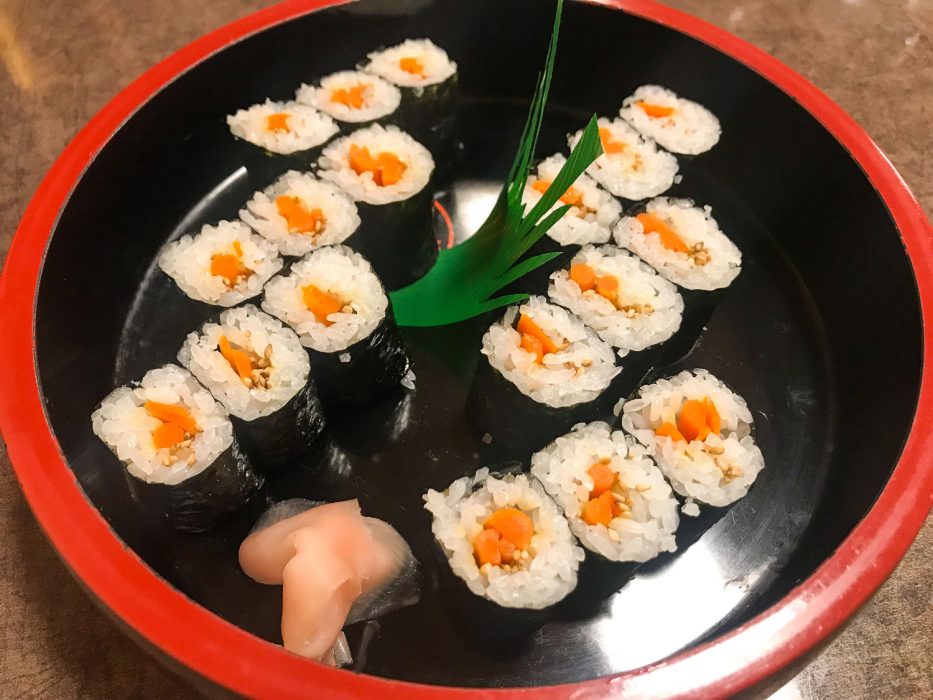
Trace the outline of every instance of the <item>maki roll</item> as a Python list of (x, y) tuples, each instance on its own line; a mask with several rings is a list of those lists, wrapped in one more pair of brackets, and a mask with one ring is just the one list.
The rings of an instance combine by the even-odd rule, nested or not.
[(572, 258), (568, 266), (552, 274), (548, 294), (550, 300), (574, 312), (604, 340), (616, 348), (620, 357), (625, 357), (632, 351), (641, 351), (667, 341), (680, 327), (683, 310), (683, 301), (675, 286), (642, 261), (628, 252), (612, 246), (586, 246)]
[(459, 96), (457, 67), (444, 50), (427, 39), (409, 39), (396, 46), (370, 53), (364, 70), (385, 79), (402, 89), (401, 115), (404, 127), (431, 150), (440, 169), (447, 171), (456, 157), (456, 118)]
[[(535, 244), (529, 252), (528, 256), (549, 252), (558, 252), (562, 254), (523, 277), (521, 281), (523, 288), (542, 293), (547, 285), (547, 279), (551, 272), (568, 264), (571, 257), (582, 245), (606, 243), (610, 240), (613, 228), (621, 216), (622, 208), (618, 201), (598, 186), (591, 178), (584, 174), (579, 177), (554, 206), (554, 210), (566, 204), (571, 208)], [(541, 162), (533, 175), (528, 178), (523, 194), (523, 202), (527, 210), (536, 205), (558, 175), (567, 160), (562, 154), (556, 154)]]
[[(577, 585), (577, 570), (585, 555), (575, 542), (566, 518), (539, 482), (526, 474), (496, 474), (483, 467), (473, 475), (456, 480), (442, 493), (431, 489), (424, 495), (425, 507), (433, 516), (432, 531), (436, 542), (453, 575), (477, 598), (486, 602), (486, 606), (476, 606), (478, 610), (526, 612), (545, 610), (565, 598)], [(505, 616), (507, 620), (539, 624), (544, 621), (541, 614)]]
[(297, 654), (333, 665), (342, 665), (351, 661), (342, 628), (359, 621), (374, 619), (418, 602), (421, 596), (421, 568), (407, 543), (392, 526), (381, 520), (363, 516), (356, 500), (331, 503), (317, 503), (301, 499), (291, 499), (273, 504), (260, 518), (239, 548), (239, 562), (243, 572), (258, 583), (283, 586), (281, 629), (284, 648)]
[[(677, 159), (671, 154), (659, 149), (654, 141), (641, 135), (626, 122), (620, 119), (599, 118), (598, 123), (603, 153), (587, 168), (587, 173), (613, 195), (634, 201), (641, 200), (661, 194), (672, 186), (678, 173)], [(569, 137), (569, 144), (572, 149), (582, 137), (582, 129)]]
[(198, 234), (184, 236), (166, 245), (158, 260), (159, 267), (174, 280), (177, 286), (190, 298), (208, 304), (230, 307), (260, 294), (265, 283), (282, 268), (283, 263), (274, 244), (252, 233), (247, 225), (241, 222), (220, 221), (216, 226), (204, 225)]
[(297, 167), (304, 168), (317, 157), (320, 147), (340, 130), (332, 119), (309, 106), (293, 102), (276, 102), (267, 100), (227, 116), (227, 123), (231, 132), (245, 147), (241, 149), (250, 176), (255, 186), (262, 187), (286, 170)]
[(250, 304), (221, 313), (218, 318), (208, 321), (196, 332), (190, 333), (178, 354), (178, 359), (212, 394), (232, 416), (233, 424), (246, 450), (256, 462), (272, 466), (303, 457), (315, 448), (325, 426), (324, 416), (309, 375), (310, 365), (308, 356), (294, 331)]
[(340, 122), (358, 125), (380, 122), (391, 121), (401, 102), (401, 92), (396, 86), (374, 75), (355, 71), (342, 71), (324, 77), (317, 86), (302, 84), (296, 93), (296, 101), (319, 110)]
[(362, 222), (360, 229), (346, 243), (369, 259), (387, 289), (394, 290), (406, 286), (426, 273), (435, 261), (438, 247), (433, 230), (433, 195), (429, 184), (435, 166), (430, 152), (410, 136), (393, 126), (385, 127), (376, 125), (354, 132), (328, 146), (320, 159), (321, 177), (337, 184), (357, 202)]
[(499, 322), (493, 324), (483, 337), (481, 355), (467, 399), (466, 416), (502, 458), (526, 461), (531, 453), (567, 430), (577, 422), (594, 420), (604, 411), (608, 414), (611, 404), (604, 407), (600, 399), (621, 370), (615, 366), (613, 349), (576, 316), (538, 296), (532, 296), (523, 304), (509, 308)]
[(326, 403), (353, 404), (370, 402), (398, 387), (409, 373), (410, 361), (391, 312), (388, 299), (370, 264), (359, 254), (344, 246), (329, 246), (317, 249), (293, 265), (289, 274), (272, 279), (266, 287), (263, 309), (290, 325), (299, 335), (301, 344), (309, 349), (319, 390)]
[(684, 512), (693, 515), (698, 514), (697, 502), (719, 507), (728, 505), (745, 496), (764, 465), (763, 455), (751, 435), (753, 419), (744, 399), (707, 371), (696, 369), (641, 387), (635, 399), (619, 402), (615, 410), (620, 416), (623, 429), (635, 436), (648, 450), (677, 493), (687, 498), (688, 505)]
[(261, 488), (263, 481), (253, 470), (247, 457), (240, 449), (235, 439), (232, 424), (220, 405), (186, 370), (171, 364), (148, 372), (137, 385), (119, 387), (107, 396), (91, 416), (92, 429), (125, 466), (130, 492), (144, 507), (165, 518), (179, 531), (206, 532), (250, 500)]
[(355, 232), (361, 223), (356, 205), (344, 192), (331, 183), (318, 180), (311, 174), (289, 171), (276, 180), (269, 188), (255, 193), (240, 212), (240, 218), (262, 236), (276, 245), (280, 254), (286, 256), (301, 256), (320, 246), (341, 243)]
[(684, 319), (680, 332), (668, 343), (665, 355), (668, 363), (676, 362), (689, 354), (712, 314), (723, 292), (741, 272), (742, 255), (738, 248), (721, 230), (708, 206), (702, 208), (685, 199), (656, 198), (647, 203), (642, 213), (621, 219), (614, 232), (617, 244), (634, 252), (667, 279), (680, 287), (685, 306)]
[(671, 90), (655, 85), (643, 85), (624, 101), (619, 115), (643, 135), (653, 139), (661, 146), (674, 153), (692, 155), (700, 154), (709, 150), (718, 143), (721, 133), (720, 121), (702, 105), (679, 96)]
[(532, 457), (531, 472), (563, 510), (572, 531), (586, 549), (607, 560), (615, 562), (645, 562), (664, 552), (676, 551), (675, 535), (679, 522), (677, 503), (670, 487), (645, 449), (632, 438), (602, 422), (577, 425), (570, 433), (560, 437)]

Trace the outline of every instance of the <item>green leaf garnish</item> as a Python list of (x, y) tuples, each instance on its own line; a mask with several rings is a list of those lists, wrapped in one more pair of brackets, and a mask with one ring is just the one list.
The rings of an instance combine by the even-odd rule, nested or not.
[(506, 182), (489, 217), (472, 237), (452, 248), (441, 250), (434, 266), (426, 275), (414, 283), (390, 294), (396, 321), (401, 326), (429, 327), (454, 323), (527, 299), (527, 293), (493, 296), (500, 290), (560, 254), (546, 253), (523, 259), (524, 254), (571, 208), (566, 205), (550, 211), (564, 193), (602, 152), (595, 114), (558, 175), (541, 198), (526, 215), (522, 197), (529, 174), (544, 114), (552, 77), (564, 0), (558, 0), (545, 67), (540, 75), (516, 156)]

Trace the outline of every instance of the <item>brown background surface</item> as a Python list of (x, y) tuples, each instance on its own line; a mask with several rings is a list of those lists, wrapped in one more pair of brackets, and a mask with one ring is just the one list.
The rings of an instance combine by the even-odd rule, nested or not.
[[(201, 34), (268, 3), (257, 0), (49, 0), (0, 0), (0, 262), (5, 256), (28, 199), (55, 158), (77, 130), (119, 90), (148, 67)], [(933, 209), (933, 1), (921, 0), (672, 0), (669, 4), (695, 14), (746, 38), (796, 69), (835, 99), (866, 128), (912, 187), (929, 214)], [(5, 450), (0, 450), (0, 697), (187, 697), (195, 693), (164, 671), (125, 637), (91, 602), (62, 565), (36, 525), (16, 485)], [(827, 649), (773, 696), (781, 698), (933, 698), (933, 565), (929, 556), (933, 542), (933, 520), (928, 520), (917, 541), (891, 578)]]

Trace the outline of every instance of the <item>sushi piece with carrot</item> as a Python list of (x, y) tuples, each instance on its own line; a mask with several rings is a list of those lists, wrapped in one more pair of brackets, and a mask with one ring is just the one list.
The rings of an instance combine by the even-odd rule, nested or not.
[(434, 160), (427, 149), (406, 133), (393, 126), (385, 127), (375, 125), (352, 133), (325, 148), (319, 163), (321, 177), (334, 183), (350, 195), (356, 202), (362, 222), (360, 228), (344, 243), (359, 252), (370, 261), (386, 288), (391, 291), (406, 286), (423, 276), (433, 265), (438, 253), (438, 244), (433, 231), (433, 192), (430, 186), (434, 169)]
[(92, 429), (123, 464), (132, 497), (157, 517), (165, 518), (177, 531), (202, 532), (212, 529), (258, 494), (264, 482), (236, 441), (232, 424), (222, 407), (186, 370), (171, 364), (146, 373), (139, 383), (117, 388), (105, 398), (91, 416)]
[(212, 394), (230, 414), (237, 433), (244, 447), (255, 463), (270, 467), (297, 460), (305, 462), (312, 459), (320, 446), (325, 424), (324, 414), (311, 378), (309, 358), (296, 333), (276, 319), (249, 304), (226, 311), (208, 321), (198, 331), (190, 333), (178, 354), (178, 359)]
[(371, 402), (398, 388), (410, 371), (411, 363), (392, 313), (387, 295), (368, 261), (358, 253), (345, 246), (326, 246), (313, 251), (292, 266), (289, 274), (276, 277), (266, 287), (263, 309), (291, 326), (309, 352), (316, 382), (322, 399), (331, 405), (344, 406)]
[(262, 585), (282, 585), (281, 636), (286, 650), (331, 665), (344, 665), (351, 660), (342, 628), (356, 622), (378, 618), (419, 602), (422, 589), (420, 565), (406, 542), (392, 526), (381, 520), (363, 516), (356, 500), (328, 503), (291, 499), (273, 504), (259, 519), (239, 549), (239, 563), (245, 574)]
[(665, 149), (677, 154), (694, 155), (706, 152), (718, 143), (721, 133), (720, 121), (707, 109), (698, 103), (680, 96), (668, 89), (655, 85), (643, 85), (636, 89), (624, 102), (620, 112), (621, 117), (643, 135), (654, 140)]
[(282, 102), (267, 100), (226, 116), (227, 124), (239, 147), (239, 152), (246, 167), (252, 184), (257, 188), (265, 187), (278, 176), (291, 169), (304, 169), (318, 157), (322, 146), (340, 131), (333, 119), (309, 106), (292, 101)]
[(473, 475), (457, 479), (442, 491), (430, 490), (424, 495), (425, 507), (432, 515), (432, 531), (442, 559), (443, 584), (466, 618), (470, 617), (491, 636), (524, 634), (546, 621), (548, 611), (573, 591), (577, 584), (577, 572), (584, 555), (573, 536), (567, 521), (555, 502), (535, 478), (526, 474), (491, 472), (489, 468), (481, 468)]
[(538, 296), (532, 296), (526, 302), (508, 309), (500, 321), (493, 324), (483, 336), (481, 354), (466, 403), (466, 416), (490, 447), (490, 452), (496, 459), (526, 462), (532, 453), (577, 423), (592, 421), (610, 410), (615, 397), (606, 395), (607, 389), (621, 370), (616, 364), (614, 350), (578, 317)]
[(317, 85), (302, 84), (296, 92), (296, 102), (315, 108), (339, 122), (358, 127), (366, 126), (376, 123), (386, 124), (397, 122), (397, 112), (401, 102), (401, 91), (393, 84), (375, 75), (356, 71), (342, 71), (323, 77)]
[(430, 150), (442, 176), (450, 172), (458, 157), (457, 130), (456, 120), (460, 96), (457, 64), (449, 57), (446, 51), (428, 39), (408, 39), (400, 44), (370, 53), (363, 70), (384, 79), (397, 86), (402, 92), (400, 119), (403, 128)]
[(691, 352), (725, 291), (741, 273), (742, 255), (738, 247), (723, 233), (710, 208), (697, 206), (690, 200), (659, 197), (648, 202), (640, 213), (623, 218), (615, 228), (614, 237), (617, 244), (632, 251), (678, 287), (684, 300), (684, 318), (680, 329), (665, 347), (665, 362), (669, 364), (679, 361)]
[(745, 400), (706, 370), (696, 369), (641, 387), (635, 397), (628, 401), (620, 401), (616, 408), (623, 428), (646, 447), (676, 492), (688, 500), (688, 513), (697, 514), (697, 502), (717, 507), (726, 506), (745, 496), (765, 465), (762, 454), (752, 435), (753, 418)]

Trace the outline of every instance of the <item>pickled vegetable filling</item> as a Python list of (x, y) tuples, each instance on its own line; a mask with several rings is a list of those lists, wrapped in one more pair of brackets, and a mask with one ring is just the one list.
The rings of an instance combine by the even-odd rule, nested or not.
[(517, 508), (505, 507), (495, 511), (484, 523), (484, 528), (476, 537), (473, 543), (475, 560), (482, 571), (487, 572), (490, 567), (499, 567), (509, 572), (525, 569), (532, 559), (531, 543), (534, 535), (534, 525), (531, 517)]
[[(710, 434), (720, 435), (722, 427), (720, 415), (713, 401), (707, 397), (701, 399), (688, 399), (683, 402), (676, 416), (676, 423), (664, 422), (654, 430), (657, 437), (669, 437), (675, 442), (705, 441)], [(725, 448), (721, 445), (704, 446), (704, 451), (712, 457), (716, 466), (722, 473), (723, 481), (728, 482), (743, 475), (743, 469), (725, 456)]]
[(299, 197), (286, 195), (276, 197), (275, 202), (278, 212), (286, 221), (289, 232), (303, 234), (320, 234), (326, 226), (326, 220), (322, 210), (316, 207), (309, 209)]
[(674, 252), (686, 254), (697, 266), (703, 266), (710, 262), (711, 256), (705, 245), (701, 241), (690, 247), (664, 219), (656, 215), (647, 213), (640, 213), (636, 217), (641, 224), (645, 235), (656, 233), (663, 247)]
[(221, 336), (218, 343), (218, 350), (238, 375), (243, 384), (249, 388), (268, 389), (272, 370), (271, 360), (273, 349), (271, 344), (267, 345), (261, 357), (253, 351), (239, 348), (230, 343), (226, 336)]
[(233, 253), (216, 253), (211, 257), (210, 271), (211, 275), (222, 277), (228, 287), (234, 288), (243, 280), (252, 275), (253, 271), (242, 262), (243, 251), (240, 241), (234, 240), (232, 246)]
[(347, 313), (354, 313), (353, 308), (339, 297), (312, 284), (301, 287), (303, 301), (307, 309), (313, 313), (318, 321), (327, 326), (333, 325), (334, 321), (328, 320), (330, 315), (338, 312)]
[(288, 113), (274, 113), (266, 117), (266, 129), (271, 132), (281, 131), (286, 132), (290, 131), (289, 123), (288, 123), (290, 116)]
[(349, 165), (359, 176), (367, 172), (372, 174), (375, 184), (382, 187), (395, 185), (402, 179), (406, 171), (407, 167), (396, 154), (389, 152), (381, 152), (374, 156), (367, 147), (351, 144), (349, 152)]
[(615, 141), (610, 130), (606, 128), (599, 128), (599, 134), (602, 147), (604, 152), (609, 155), (618, 154), (624, 151), (627, 146), (624, 142)]
[(171, 466), (178, 462), (183, 461), (190, 465), (194, 463), (195, 456), (192, 444), (195, 436), (200, 430), (191, 414), (185, 406), (176, 404), (167, 404), (151, 401), (147, 401), (144, 405), (145, 410), (150, 416), (159, 420), (160, 424), (152, 433), (153, 444), (156, 450), (165, 452), (161, 457), (162, 466)]
[(370, 86), (369, 84), (361, 83), (347, 88), (340, 88), (332, 90), (330, 94), (331, 101), (345, 106), (351, 109), (362, 109), (366, 104), (366, 93)]
[(636, 104), (644, 113), (653, 118), (660, 118), (667, 117), (673, 114), (675, 110), (673, 107), (653, 104), (642, 100), (636, 102)]
[(535, 355), (535, 363), (542, 364), (545, 355), (559, 352), (563, 348), (556, 343), (528, 316), (521, 314), (516, 328), (521, 337), (520, 346), (525, 350)]
[(618, 309), (631, 318), (640, 315), (653, 313), (653, 306), (649, 303), (625, 303), (622, 297), (618, 278), (613, 275), (600, 275), (591, 267), (583, 263), (571, 264), (568, 277), (577, 284), (583, 294), (597, 294), (607, 299)]
[[(610, 467), (611, 459), (603, 458), (588, 467), (587, 473), (594, 482), (587, 502), (583, 504), (581, 518), (589, 525), (594, 526), (601, 525), (609, 528), (615, 518), (632, 519), (633, 497), (631, 491), (642, 492), (650, 488), (650, 484), (637, 484), (633, 490), (622, 484), (617, 475)], [(609, 538), (618, 541), (618, 535), (610, 529)]]
[(412, 57), (405, 57), (399, 60), (399, 65), (400, 69), (405, 72), (420, 77), (424, 77), (424, 66), (418, 58)]

